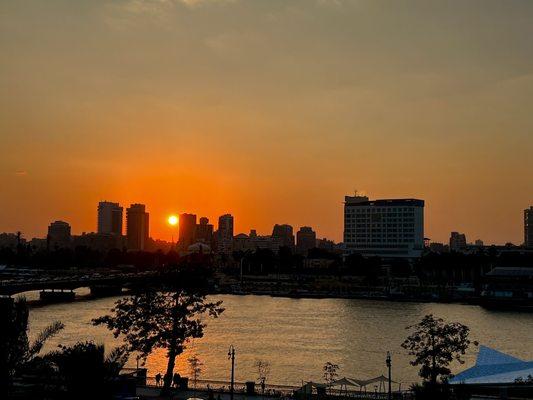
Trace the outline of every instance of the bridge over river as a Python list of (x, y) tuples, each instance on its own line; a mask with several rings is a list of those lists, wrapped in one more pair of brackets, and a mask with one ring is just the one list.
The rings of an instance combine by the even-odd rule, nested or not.
[(89, 287), (93, 292), (114, 290), (119, 293), (124, 288), (129, 288), (137, 286), (160, 282), (162, 275), (154, 271), (134, 273), (111, 273), (107, 274), (97, 273), (73, 274), (71, 273), (64, 275), (37, 274), (20, 277), (16, 275), (12, 278), (0, 280), (0, 295), (7, 296), (11, 296), (22, 292), (39, 290), (42, 291), (72, 291), (81, 287)]

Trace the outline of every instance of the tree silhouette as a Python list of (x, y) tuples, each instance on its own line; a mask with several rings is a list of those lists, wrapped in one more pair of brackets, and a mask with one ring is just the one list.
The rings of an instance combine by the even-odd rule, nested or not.
[[(409, 351), (409, 354), (415, 356), (414, 360), (409, 363), (414, 366), (421, 366), (419, 373), (421, 377), (427, 380), (432, 384), (436, 384), (439, 376), (447, 377), (451, 372), (448, 366), (453, 360), (463, 363), (465, 362), (460, 357), (465, 354), (471, 342), (468, 338), (470, 329), (466, 326), (457, 322), (447, 323), (442, 318), (436, 318), (431, 314), (425, 316), (418, 324), (405, 328), (408, 329), (415, 329), (402, 344), (401, 346)], [(472, 343), (477, 346), (477, 341)]]
[(260, 382), (262, 393), (264, 394), (266, 380), (267, 380), (270, 373), (270, 364), (268, 361), (260, 360), (255, 360), (257, 361), (253, 364), (257, 369), (259, 384)]
[(330, 391), (331, 391), (331, 386), (332, 384), (338, 376), (338, 373), (339, 365), (331, 363), (332, 362), (326, 362), (323, 367), (324, 379)]
[(190, 357), (187, 360), (189, 366), (189, 370), (191, 378), (192, 378), (194, 390), (196, 387), (197, 381), (202, 371), (202, 368), (203, 364), (197, 356), (196, 354), (195, 354)]
[(5, 305), (3, 318), (5, 323), (2, 327), (2, 339), (0, 342), (0, 371), (1, 390), (0, 394), (6, 393), (11, 383), (14, 376), (35, 359), (42, 349), (46, 341), (60, 331), (64, 326), (61, 322), (57, 321), (49, 325), (39, 334), (34, 342), (30, 343), (28, 337), (28, 325), (29, 309), (26, 301), (24, 297), (19, 297), (11, 304)]
[(149, 291), (116, 301), (113, 311), (113, 315), (108, 315), (92, 320), (95, 325), (103, 324), (113, 331), (114, 336), (124, 335), (127, 353), (137, 352), (144, 362), (153, 349), (162, 348), (166, 349), (168, 359), (162, 394), (167, 394), (170, 389), (176, 359), (184, 350), (190, 339), (202, 337), (206, 325), (202, 317), (206, 314), (211, 317), (218, 317), (224, 310), (221, 306), (222, 301), (208, 302), (205, 295), (194, 293), (181, 289), (173, 291)]

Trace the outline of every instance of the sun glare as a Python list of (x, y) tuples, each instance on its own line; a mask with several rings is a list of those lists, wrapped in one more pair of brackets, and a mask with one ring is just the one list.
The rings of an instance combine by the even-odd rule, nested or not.
[(173, 225), (177, 225), (178, 221), (178, 217), (174, 215), (172, 215), (168, 217), (168, 222), (169, 224), (175, 226)]

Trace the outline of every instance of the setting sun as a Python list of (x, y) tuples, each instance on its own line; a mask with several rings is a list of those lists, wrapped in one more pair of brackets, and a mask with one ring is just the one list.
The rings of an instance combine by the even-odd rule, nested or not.
[(175, 226), (173, 225), (177, 225), (178, 221), (178, 217), (174, 215), (172, 215), (168, 217), (168, 222), (169, 224)]

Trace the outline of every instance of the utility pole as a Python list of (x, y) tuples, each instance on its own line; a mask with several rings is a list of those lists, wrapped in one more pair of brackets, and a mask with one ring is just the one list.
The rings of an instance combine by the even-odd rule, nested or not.
[(389, 351), (387, 351), (386, 363), (388, 370), (388, 400), (391, 400), (392, 398), (391, 383), (391, 355)]
[(234, 374), (235, 354), (235, 349), (233, 345), (230, 345), (228, 353), (228, 359), (231, 359), (231, 371), (230, 392), (230, 400), (233, 400), (234, 394)]

